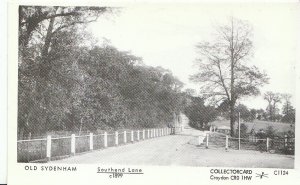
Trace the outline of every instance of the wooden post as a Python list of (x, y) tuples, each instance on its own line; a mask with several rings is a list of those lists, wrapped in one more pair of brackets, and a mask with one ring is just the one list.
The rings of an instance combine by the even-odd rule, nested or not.
[(51, 135), (48, 135), (47, 138), (47, 144), (46, 148), (47, 146), (46, 152), (46, 156), (48, 161), (52, 160), (51, 159)]
[(226, 143), (225, 150), (228, 150), (228, 135), (226, 135)]
[(238, 142), (238, 150), (240, 150), (240, 144), (241, 140), (240, 136), (241, 138), (240, 133), (240, 111), (238, 114), (238, 137), (239, 135)]
[(90, 133), (89, 138), (90, 150), (93, 150), (93, 133)]
[(266, 149), (268, 153), (269, 149), (269, 138), (267, 138), (266, 141), (266, 148), (268, 149)]
[(127, 142), (127, 134), (125, 130), (124, 132), (124, 144), (128, 143)]
[(207, 132), (206, 137), (206, 148), (208, 148), (209, 142), (209, 134)]
[(142, 130), (142, 139), (145, 140), (145, 130)]
[(140, 137), (140, 132), (141, 131), (137, 130), (137, 141), (139, 141)]
[(115, 145), (118, 146), (118, 131), (116, 131), (115, 134)]
[(107, 132), (104, 132), (104, 146), (106, 149), (107, 145)]
[(131, 134), (131, 142), (134, 142), (134, 131), (132, 129)]
[(287, 136), (286, 134), (284, 137), (285, 138), (284, 141), (284, 147), (287, 147), (287, 139), (288, 141)]
[(198, 136), (198, 146), (200, 146), (202, 142), (203, 141), (201, 136)]
[(75, 141), (76, 143), (75, 138), (75, 134), (72, 134), (71, 137), (71, 155), (75, 155), (75, 150), (76, 152), (75, 147)]
[(149, 139), (150, 135), (150, 129), (148, 129), (147, 132), (147, 139)]

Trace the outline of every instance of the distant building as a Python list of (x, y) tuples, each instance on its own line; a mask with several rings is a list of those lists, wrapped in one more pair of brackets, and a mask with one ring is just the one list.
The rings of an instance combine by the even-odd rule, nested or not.
[(216, 131), (222, 133), (226, 134), (230, 134), (230, 127), (228, 126), (221, 126), (217, 127)]

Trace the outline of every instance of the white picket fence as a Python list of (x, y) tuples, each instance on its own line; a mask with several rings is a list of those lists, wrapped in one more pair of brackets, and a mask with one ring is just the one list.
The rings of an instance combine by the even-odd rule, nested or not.
[[(139, 130), (123, 131), (122, 132), (116, 131), (113, 133), (104, 132), (103, 134), (95, 134), (91, 133), (87, 135), (76, 136), (75, 134), (65, 137), (53, 137), (49, 135), (45, 138), (40, 139), (22, 140), (18, 140), (18, 145), (25, 145), (18, 147), (18, 162), (27, 162), (46, 159), (48, 161), (55, 158), (65, 155), (67, 156), (88, 151), (92, 151), (95, 149), (105, 148), (114, 146), (118, 146), (122, 144), (132, 143), (137, 142), (143, 140), (155, 138), (169, 135), (183, 131), (183, 127), (165, 128), (156, 128)], [(53, 154), (54, 150), (53, 148), (56, 148), (56, 150), (62, 150), (66, 152), (59, 152), (59, 154)], [(62, 143), (60, 147), (54, 146), (53, 147), (54, 141), (56, 146), (58, 143)], [(19, 160), (19, 153), (27, 156), (20, 155), (20, 159)], [(94, 147), (99, 145), (103, 147)], [(33, 143), (40, 142), (37, 144)]]

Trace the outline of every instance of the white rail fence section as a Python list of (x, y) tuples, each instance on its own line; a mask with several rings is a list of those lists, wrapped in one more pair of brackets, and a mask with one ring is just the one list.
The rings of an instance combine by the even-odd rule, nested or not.
[(49, 135), (45, 138), (40, 139), (20, 140), (17, 141), (18, 145), (18, 162), (44, 162), (64, 158), (69, 156), (73, 156), (79, 153), (102, 149), (109, 147), (117, 146), (137, 142), (143, 140), (150, 139), (173, 134), (183, 131), (183, 127), (177, 127), (169, 128), (165, 128), (157, 128), (138, 130), (124, 131), (120, 132), (116, 131), (112, 133), (105, 132), (101, 134), (95, 134), (91, 133), (87, 135), (78, 135), (72, 134), (71, 136), (63, 137), (53, 137)]
[(257, 150), (269, 152), (279, 153), (292, 154), (294, 153), (295, 143), (295, 138), (289, 137), (286, 135), (282, 138), (276, 137), (278, 138), (264, 138), (260, 139), (256, 137), (241, 138), (231, 137), (227, 135), (223, 135), (208, 133), (204, 133), (204, 135), (202, 135), (198, 136), (198, 141), (197, 145), (199, 146), (203, 146), (206, 148), (223, 148), (226, 150), (230, 149), (245, 150)]

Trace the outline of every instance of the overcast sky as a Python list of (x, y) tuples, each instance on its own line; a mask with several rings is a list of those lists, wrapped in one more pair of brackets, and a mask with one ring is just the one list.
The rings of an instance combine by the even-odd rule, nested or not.
[[(240, 19), (247, 20), (253, 27), (254, 31), (253, 43), (254, 41), (254, 56), (250, 62), (266, 72), (270, 78), (270, 84), (266, 85), (261, 89), (262, 93), (268, 91), (283, 93), (295, 94), (295, 72), (297, 44), (296, 39), (297, 39), (296, 8), (288, 5), (251, 5), (237, 5), (233, 6), (229, 5), (224, 6), (211, 4), (209, 5), (197, 5), (165, 6), (163, 5), (133, 6), (122, 8), (118, 14), (111, 17), (107, 16), (90, 25), (89, 29), (93, 34), (97, 38), (102, 42), (104, 37), (109, 39), (111, 44), (121, 50), (131, 51), (134, 55), (142, 57), (145, 64), (153, 66), (161, 66), (171, 70), (175, 76), (185, 83), (185, 88), (193, 88), (198, 90), (199, 86), (193, 83), (188, 80), (189, 76), (195, 72), (195, 67), (194, 62), (198, 55), (194, 46), (199, 42), (212, 39), (213, 30), (215, 25), (225, 23), (227, 18), (231, 16)], [(261, 96), (245, 99), (241, 102), (252, 108), (266, 108), (267, 104)], [(295, 103), (295, 97), (291, 101)]]

